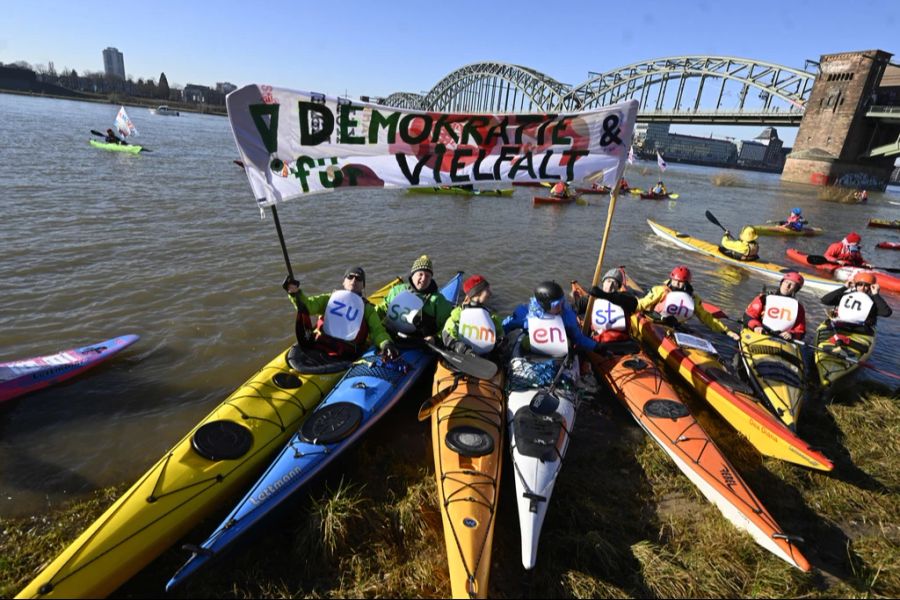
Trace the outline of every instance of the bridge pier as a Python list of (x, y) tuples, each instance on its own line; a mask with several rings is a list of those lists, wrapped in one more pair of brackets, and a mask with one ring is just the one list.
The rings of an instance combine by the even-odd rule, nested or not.
[[(826, 54), (820, 57), (820, 72), (811, 91), (792, 152), (786, 159), (781, 180), (818, 185), (838, 185), (884, 191), (892, 172), (895, 156), (870, 156), (873, 149), (896, 140), (900, 122), (886, 122), (866, 116), (871, 105), (884, 103), (885, 91), (893, 92), (893, 88), (882, 88), (882, 77), (887, 69), (897, 69), (889, 64), (892, 54), (879, 50)], [(889, 103), (900, 103), (900, 98), (891, 92)]]

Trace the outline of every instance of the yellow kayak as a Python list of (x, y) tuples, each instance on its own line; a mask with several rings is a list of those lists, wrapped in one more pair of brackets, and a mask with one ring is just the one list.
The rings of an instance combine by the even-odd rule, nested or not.
[(816, 349), (814, 356), (820, 384), (823, 388), (833, 385), (837, 380), (848, 375), (857, 369), (860, 363), (865, 362), (870, 356), (874, 348), (876, 329), (864, 326), (838, 325), (827, 318), (817, 329), (815, 341)]
[(770, 409), (786, 426), (795, 431), (804, 392), (805, 373), (803, 359), (800, 346), (776, 336), (760, 333), (745, 328), (741, 331), (740, 347), (741, 359), (751, 382), (759, 394), (768, 404)]
[[(213, 511), (227, 505), (231, 498), (243, 492), (269, 463), (272, 456), (285, 445), (306, 418), (343, 375), (345, 371), (311, 375), (299, 373), (287, 363), (290, 350), (281, 353), (256, 373), (217, 407), (167, 453), (15, 597), (20, 598), (99, 598), (109, 595), (187, 533)], [(399, 277), (370, 297), (375, 302), (399, 281)]]
[(441, 363), (436, 370), (433, 393), (447, 396), (438, 402), (431, 413), (433, 453), (453, 598), (487, 598), (493, 533), (498, 499), (502, 460), (505, 449), (505, 398), (503, 390), (505, 370), (501, 368), (490, 381), (457, 374)]

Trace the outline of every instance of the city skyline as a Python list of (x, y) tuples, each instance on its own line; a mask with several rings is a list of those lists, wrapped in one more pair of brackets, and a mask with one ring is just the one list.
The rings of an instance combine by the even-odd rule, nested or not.
[[(756, 59), (800, 69), (823, 54), (851, 50), (879, 49), (898, 52), (895, 33), (900, 22), (900, 10), (894, 0), (865, 0), (851, 4), (835, 0), (782, 3), (766, 0), (754, 4), (752, 11), (720, 3), (677, 5), (660, 1), (630, 3), (626, 9), (575, 0), (564, 11), (548, 10), (546, 4), (528, 0), (497, 16), (481, 2), (461, 0), (452, 12), (403, 0), (382, 6), (350, 0), (338, 10), (311, 4), (297, 11), (248, 9), (246, 4), (224, 0), (211, 12), (204, 6), (164, 1), (127, 7), (125, 21), (121, 11), (111, 11), (107, 3), (91, 0), (76, 5), (50, 0), (39, 6), (22, 2), (7, 10), (9, 27), (0, 34), (0, 63), (54, 64), (56, 69), (103, 72), (102, 50), (109, 45), (125, 54), (127, 77), (157, 80), (164, 71), (171, 86), (262, 83), (335, 95), (384, 97), (394, 92), (425, 92), (451, 72), (467, 64), (488, 61), (506, 62), (535, 69), (561, 82), (575, 86), (597, 73), (654, 58), (695, 54), (723, 55)], [(674, 130), (692, 134), (748, 138), (757, 134), (744, 127), (678, 126)], [(789, 146), (796, 130), (781, 127), (778, 132)]]

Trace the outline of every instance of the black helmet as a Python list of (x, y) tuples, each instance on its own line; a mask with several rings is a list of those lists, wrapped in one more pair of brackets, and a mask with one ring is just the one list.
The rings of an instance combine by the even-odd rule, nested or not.
[(564, 294), (563, 290), (559, 284), (554, 281), (544, 281), (537, 285), (534, 291), (534, 297), (539, 304), (545, 311), (549, 311), (554, 306), (564, 299)]

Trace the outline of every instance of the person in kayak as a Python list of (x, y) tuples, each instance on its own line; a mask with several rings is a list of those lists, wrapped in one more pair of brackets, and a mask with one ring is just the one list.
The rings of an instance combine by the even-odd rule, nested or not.
[[(634, 295), (627, 292), (624, 286), (625, 279), (622, 268), (614, 268), (606, 272), (603, 276), (600, 285), (591, 287), (588, 293), (596, 299), (593, 304), (591, 318), (591, 337), (596, 341), (604, 344), (629, 340), (628, 325), (631, 317), (638, 309), (638, 300)], [(574, 306), (578, 314), (582, 315), (586, 312), (588, 299), (585, 295), (578, 299)]]
[(802, 340), (806, 332), (805, 307), (795, 298), (805, 282), (801, 274), (795, 271), (789, 271), (784, 274), (777, 291), (764, 292), (753, 299), (745, 311), (744, 318), (744, 325), (757, 333), (765, 333), (778, 336), (787, 341), (798, 339)]
[(853, 194), (854, 199), (859, 203), (863, 203), (867, 202), (868, 196), (866, 189), (860, 189)]
[(879, 294), (879, 287), (875, 275), (869, 272), (863, 272), (857, 271), (844, 288), (838, 288), (828, 293), (821, 298), (823, 305), (836, 307), (830, 319), (834, 324), (856, 326), (871, 328), (877, 324), (877, 317), (891, 317), (892, 309)]
[(433, 264), (430, 258), (423, 254), (413, 262), (407, 281), (393, 286), (383, 301), (376, 308), (377, 312), (385, 321), (386, 329), (397, 339), (422, 338), (432, 343), (435, 342), (437, 334), (441, 332), (454, 306), (440, 293), (436, 283), (433, 279)]
[(686, 322), (692, 316), (696, 316), (699, 320), (716, 333), (723, 333), (736, 341), (740, 339), (739, 335), (731, 330), (721, 321), (704, 308), (702, 299), (695, 293), (691, 284), (692, 276), (690, 270), (684, 265), (674, 267), (665, 283), (654, 287), (643, 297), (638, 300), (638, 310), (646, 313), (654, 320), (670, 326)]
[(567, 182), (558, 182), (552, 186), (550, 192), (550, 196), (553, 198), (562, 198), (560, 199), (570, 198), (573, 194), (571, 189)]
[(554, 281), (543, 281), (537, 285), (532, 296), (527, 304), (521, 304), (514, 309), (513, 313), (502, 321), (502, 326), (505, 333), (518, 329), (527, 332), (530, 350), (553, 356), (565, 356), (573, 346), (576, 350), (589, 351), (599, 351), (602, 345), (582, 333), (575, 313), (571, 306), (566, 302), (564, 293), (560, 285)]
[(738, 239), (733, 239), (732, 235), (729, 231), (725, 231), (719, 246), (719, 251), (723, 254), (734, 259), (744, 261), (753, 261), (759, 259), (758, 250), (758, 235), (755, 229), (751, 226), (745, 226), (741, 231)]
[(658, 196), (666, 195), (668, 193), (665, 185), (662, 180), (659, 180), (655, 186), (651, 189), (651, 193), (652, 193)]
[(491, 358), (499, 355), (505, 338), (501, 318), (486, 304), (492, 295), (490, 283), (481, 275), (475, 274), (464, 281), (463, 286), (465, 297), (461, 305), (454, 308), (444, 326), (442, 333), (442, 340), (446, 348), (459, 354), (473, 353)]
[(119, 138), (114, 131), (110, 127), (106, 131), (106, 136), (104, 140), (106, 143), (123, 145), (127, 145), (127, 142), (123, 139)]
[[(338, 360), (352, 360), (357, 358), (368, 348), (367, 339), (388, 357), (393, 358), (399, 354), (374, 307), (364, 296), (365, 284), (365, 271), (360, 267), (353, 267), (345, 272), (341, 290), (310, 296), (303, 293), (297, 280), (288, 276), (282, 285), (298, 312), (298, 319), (305, 319), (304, 328), (312, 333), (307, 347), (321, 351), (325, 356)], [(314, 331), (308, 315), (320, 315)]]
[(619, 184), (619, 188), (621, 192), (627, 192), (630, 190), (630, 186), (626, 179), (623, 176), (620, 180)]
[(791, 210), (791, 213), (785, 222), (781, 223), (783, 225), (787, 228), (796, 231), (802, 231), (803, 225), (807, 222), (803, 217), (801, 208), (797, 207)]
[(835, 242), (828, 247), (824, 253), (824, 257), (833, 263), (841, 265), (860, 267), (871, 267), (864, 260), (861, 251), (861, 236), (855, 231), (850, 233), (839, 242)]

